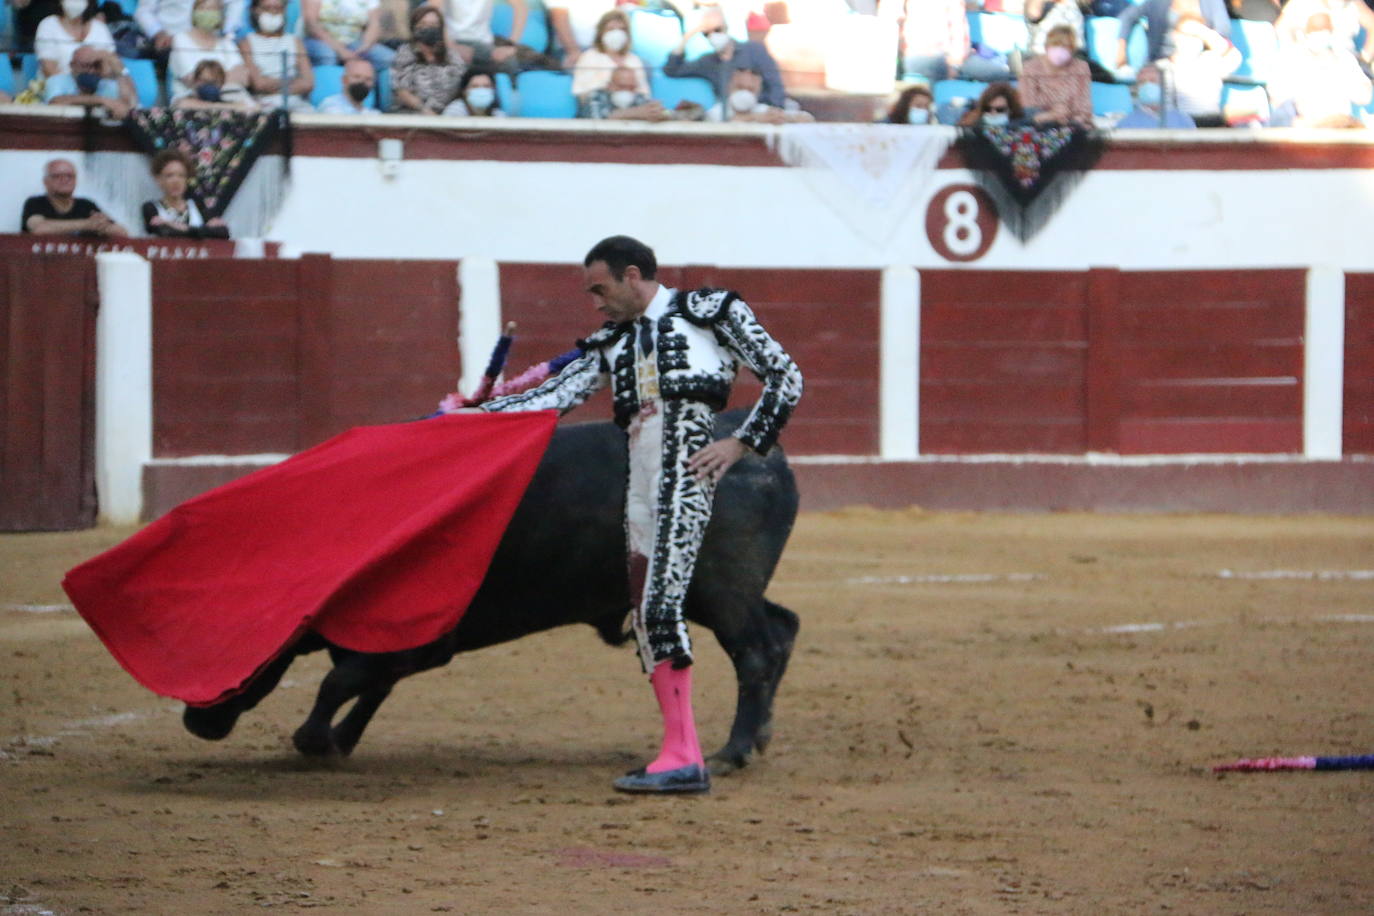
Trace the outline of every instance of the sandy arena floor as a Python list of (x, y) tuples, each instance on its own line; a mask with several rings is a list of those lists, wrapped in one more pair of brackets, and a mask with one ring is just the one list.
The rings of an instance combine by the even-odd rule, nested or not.
[[(327, 662), (312, 655), (224, 743), (204, 743), (181, 730), (178, 704), (149, 695), (121, 670), (73, 611), (33, 609), (62, 603), (60, 573), (128, 532), (0, 536), (0, 830), (0, 914), (234, 914), (274, 908), (356, 913), (1061, 913), (1371, 913), (1374, 903), (1374, 772), (1212, 775), (1210, 765), (1242, 755), (1374, 753), (1374, 520), (1337, 518), (1002, 516), (852, 511), (803, 517), (770, 596), (802, 615), (801, 637), (777, 702), (776, 737), (768, 755), (700, 799), (623, 798), (608, 783), (653, 750), (657, 713), (631, 651), (607, 649), (584, 627), (487, 650), (401, 684), (349, 761), (326, 766), (301, 761), (288, 746)], [(712, 640), (702, 638), (697, 678), (699, 723), (709, 750), (723, 740), (734, 705), (733, 674)], [(1360, 572), (1366, 576), (1252, 578), (1243, 574), (1278, 570)]]

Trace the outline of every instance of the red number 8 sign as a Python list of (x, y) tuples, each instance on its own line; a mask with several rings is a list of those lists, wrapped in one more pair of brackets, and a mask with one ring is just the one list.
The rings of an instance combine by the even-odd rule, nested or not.
[(987, 193), (973, 185), (958, 184), (945, 187), (932, 198), (926, 213), (926, 232), (930, 244), (941, 257), (954, 262), (968, 262), (977, 260), (986, 254), (995, 240), (999, 226), (999, 216), (995, 203)]

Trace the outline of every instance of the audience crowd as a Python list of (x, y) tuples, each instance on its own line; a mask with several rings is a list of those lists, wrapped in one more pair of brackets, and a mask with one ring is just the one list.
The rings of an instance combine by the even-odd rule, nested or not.
[[(736, 0), (366, 0), (5, 0), (14, 51), (32, 53), (37, 72), (14, 86), (23, 101), (85, 106), (118, 120), (153, 94), (163, 106), (241, 111), (276, 109), (360, 116), (385, 111), (423, 115), (498, 116), (520, 112), (521, 76), (533, 70), (555, 71), (567, 82), (538, 82), (566, 95), (565, 116), (604, 119), (792, 122), (812, 119), (787, 92), (805, 82), (786, 78), (766, 39), (773, 26), (820, 7), (885, 19), (899, 39), (892, 61), (898, 87), (882, 121), (911, 125), (954, 123), (979, 114), (983, 89), (996, 84), (998, 99), (1011, 95), (1026, 122), (1130, 127), (1359, 126), (1371, 114), (1374, 0), (811, 0), (788, 3)], [(130, 73), (134, 62), (156, 75), (151, 91)], [(652, 39), (636, 40), (636, 23), (654, 26)], [(662, 41), (665, 20), (676, 40)]]

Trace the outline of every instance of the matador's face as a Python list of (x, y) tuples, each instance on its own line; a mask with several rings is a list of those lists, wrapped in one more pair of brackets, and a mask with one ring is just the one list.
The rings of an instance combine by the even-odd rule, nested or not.
[(636, 283), (640, 276), (637, 266), (627, 267), (623, 278), (617, 281), (605, 261), (595, 261), (584, 269), (584, 287), (592, 297), (595, 308), (609, 320), (620, 323), (638, 318), (647, 303), (642, 302)]

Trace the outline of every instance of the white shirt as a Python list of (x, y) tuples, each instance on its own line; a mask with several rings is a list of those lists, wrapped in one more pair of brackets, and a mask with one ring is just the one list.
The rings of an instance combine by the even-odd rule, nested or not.
[(40, 22), (35, 33), (34, 46), (36, 55), (39, 60), (57, 63), (57, 74), (70, 72), (70, 59), (77, 47), (88, 46), (104, 51), (115, 51), (115, 45), (112, 35), (105, 23), (97, 19), (90, 20), (86, 38), (80, 41), (73, 38), (62, 25), (60, 15), (50, 15)]
[(211, 59), (218, 60), (227, 74), (244, 63), (237, 46), (227, 37), (222, 35), (212, 49), (204, 49), (198, 45), (188, 32), (182, 32), (174, 35), (169, 61), (169, 69), (178, 81), (180, 87), (174, 95), (178, 98), (189, 93), (191, 77), (196, 67), (202, 60)]
[[(133, 16), (140, 30), (151, 38), (162, 30), (174, 36), (191, 28), (191, 15), (193, 0), (139, 0)], [(225, 18), (223, 32), (227, 35), (236, 34), (244, 19), (246, 0), (225, 0), (224, 7)]]
[(345, 93), (340, 93), (327, 97), (321, 101), (317, 109), (319, 113), (342, 115), (368, 116), (381, 114), (376, 109), (364, 107), (358, 103), (353, 102), (352, 98)]
[(446, 27), (449, 35), (453, 40), (466, 43), (491, 45), (494, 40), (491, 24), (494, 0), (444, 0), (444, 8)]
[(615, 0), (561, 0), (547, 4), (548, 9), (565, 9), (568, 15), (571, 30), (580, 50), (591, 47), (594, 41), (596, 26), (601, 16), (608, 11), (615, 8)]
[(296, 36), (288, 34), (268, 36), (255, 31), (250, 33), (246, 37), (254, 64), (265, 77), (278, 80), (294, 80), (298, 75), (297, 59), (298, 51)]

